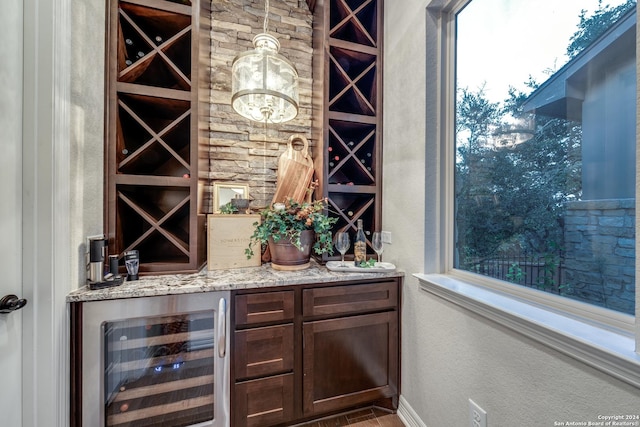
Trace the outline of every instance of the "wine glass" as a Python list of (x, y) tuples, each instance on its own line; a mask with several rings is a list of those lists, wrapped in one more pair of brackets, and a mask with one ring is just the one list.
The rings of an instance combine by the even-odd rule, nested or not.
[(379, 231), (377, 231), (373, 233), (372, 238), (372, 247), (376, 253), (378, 258), (378, 263), (382, 262), (381, 261), (381, 255), (383, 252), (384, 248), (382, 238), (382, 233)]
[(341, 256), (341, 262), (340, 266), (345, 268), (346, 264), (344, 262), (344, 256), (346, 252), (350, 246), (349, 234), (346, 232), (337, 232), (336, 235), (335, 248), (340, 252)]

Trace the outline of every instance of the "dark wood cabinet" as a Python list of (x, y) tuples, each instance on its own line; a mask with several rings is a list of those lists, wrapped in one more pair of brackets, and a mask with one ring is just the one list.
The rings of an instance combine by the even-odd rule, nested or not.
[(397, 393), (398, 363), (398, 285), (396, 281), (382, 281), (367, 284), (321, 287), (303, 290), (303, 354), (304, 372), (303, 379), (304, 411), (305, 415), (326, 413), (393, 396)]
[(232, 370), (231, 388), (232, 402), (232, 426), (264, 426), (281, 424), (293, 419), (294, 405), (292, 398), (294, 391), (294, 290), (273, 291), (231, 295), (233, 299)]
[(235, 296), (235, 320), (237, 326), (250, 325), (273, 322), (280, 322), (288, 320), (293, 320), (294, 314), (294, 293), (291, 289), (284, 291), (262, 292), (251, 294)]
[(293, 324), (286, 324), (254, 329), (236, 331), (235, 338), (234, 354), (236, 355), (235, 372), (236, 379), (241, 380), (293, 371), (293, 353), (294, 349), (293, 336)]
[(261, 427), (282, 424), (293, 419), (293, 402), (291, 398), (294, 393), (294, 374), (289, 374), (280, 375), (242, 382), (235, 385), (235, 393), (232, 405), (236, 416), (231, 425), (239, 427)]
[(303, 382), (305, 415), (315, 414), (319, 415), (351, 407), (384, 398), (395, 396), (397, 392), (398, 340), (397, 314), (393, 312), (379, 313), (308, 322), (304, 323), (303, 329), (304, 341), (304, 377)]
[(358, 285), (349, 285), (313, 288), (303, 290), (303, 315), (307, 318), (322, 316), (331, 316), (352, 314), (362, 312), (381, 310), (394, 310), (398, 304), (398, 286), (395, 280), (389, 281), (377, 281), (366, 286)]
[[(331, 216), (338, 218), (333, 231), (350, 231), (355, 233), (357, 220), (362, 218), (366, 234), (381, 227), (382, 142), (382, 46), (383, 0), (319, 0), (314, 3), (314, 110), (313, 137), (316, 142), (314, 156), (316, 173), (319, 177), (320, 185), (317, 191), (317, 197), (328, 197)], [(374, 253), (368, 241), (368, 253)]]
[(401, 277), (352, 282), (307, 284), (263, 290), (241, 290), (233, 292), (232, 335), (232, 426), (258, 426), (291, 425), (345, 410), (375, 403), (396, 410), (399, 393), (399, 357), (400, 335), (399, 326)]
[(196, 271), (205, 261), (204, 216), (198, 210), (198, 153), (199, 53), (201, 49), (200, 10), (199, 0), (109, 0), (108, 7), (107, 107), (105, 155), (105, 231), (109, 240), (109, 253), (118, 254), (121, 260), (125, 251), (139, 250), (141, 272), (179, 272)]

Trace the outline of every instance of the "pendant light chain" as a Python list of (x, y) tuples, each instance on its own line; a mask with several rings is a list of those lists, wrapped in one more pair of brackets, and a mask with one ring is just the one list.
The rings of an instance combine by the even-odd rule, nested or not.
[(269, 0), (265, 0), (265, 15), (263, 25), (263, 33), (267, 33), (268, 22), (269, 4)]

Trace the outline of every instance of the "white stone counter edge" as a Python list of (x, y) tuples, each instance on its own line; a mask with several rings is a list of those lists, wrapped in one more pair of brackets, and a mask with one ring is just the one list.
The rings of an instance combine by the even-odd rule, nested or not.
[(252, 267), (210, 271), (205, 268), (199, 273), (150, 276), (142, 276), (139, 280), (125, 283), (116, 287), (92, 290), (85, 286), (74, 291), (67, 295), (66, 299), (67, 303), (168, 295), (187, 294), (192, 293), (272, 287), (316, 283), (329, 283), (347, 281), (399, 277), (405, 276), (403, 272), (394, 271), (390, 272), (366, 272), (360, 273), (332, 272), (325, 267), (312, 262), (311, 268), (298, 271), (280, 271), (272, 269), (269, 263), (258, 267)]

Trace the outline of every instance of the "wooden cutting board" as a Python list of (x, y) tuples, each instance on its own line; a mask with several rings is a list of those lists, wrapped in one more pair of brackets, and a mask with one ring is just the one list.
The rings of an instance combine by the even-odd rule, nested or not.
[[(280, 157), (278, 163), (276, 187), (272, 203), (281, 202), (283, 203), (291, 198), (298, 203), (302, 203), (305, 198), (307, 190), (313, 178), (314, 168), (308, 145), (308, 141), (303, 135), (295, 134), (289, 138), (286, 151)], [(294, 146), (297, 143), (302, 143), (302, 148), (297, 150)]]
[[(314, 171), (313, 162), (309, 152), (308, 141), (303, 135), (295, 134), (289, 138), (286, 151), (280, 157), (278, 163), (276, 189), (271, 203), (281, 202), (282, 203), (291, 199), (299, 203), (304, 202), (307, 190), (311, 183)], [(268, 245), (266, 249), (262, 254), (261, 258), (263, 262), (269, 262), (271, 257)], [(294, 143), (302, 143), (302, 148), (298, 149), (294, 148)]]

